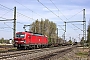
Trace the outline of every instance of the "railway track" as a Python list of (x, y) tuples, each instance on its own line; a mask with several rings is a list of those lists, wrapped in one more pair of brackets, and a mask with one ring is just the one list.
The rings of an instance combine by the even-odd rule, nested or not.
[[(70, 49), (67, 49), (59, 51), (49, 54), (39, 57), (32, 59), (30, 60), (54, 60), (59, 58), (63, 56), (67, 53), (73, 50), (71, 49), (73, 48), (68, 48)], [(53, 57), (54, 57), (54, 58), (53, 59)]]
[(31, 60), (43, 60), (48, 59), (61, 53), (65, 52), (66, 53), (65, 51), (71, 51), (72, 47), (66, 47), (68, 48), (64, 47), (56, 47), (52, 48), (46, 48), (40, 49), (26, 50), (18, 51), (14, 52), (16, 51), (12, 52), (4, 53), (0, 53), (0, 59), (3, 60), (19, 60), (17, 59), (21, 60), (24, 59), (25, 60), (25, 58)]

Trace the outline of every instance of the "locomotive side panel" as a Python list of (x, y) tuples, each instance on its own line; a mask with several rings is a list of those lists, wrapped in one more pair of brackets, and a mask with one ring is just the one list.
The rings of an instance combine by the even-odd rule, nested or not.
[(31, 44), (41, 44), (39, 45), (43, 44), (47, 44), (48, 42), (46, 37), (44, 36), (39, 36), (33, 35), (31, 38)]
[(44, 37), (44, 44), (48, 44), (48, 40), (47, 37)]
[(37, 40), (38, 42), (38, 44), (42, 44), (43, 38), (42, 40), (42, 36), (38, 36)]
[(29, 43), (33, 44), (37, 44), (38, 43), (37, 38), (37, 36), (33, 35), (31, 37), (31, 42)]
[(30, 44), (31, 42), (31, 35), (30, 34), (26, 34), (26, 39), (25, 40), (26, 44)]

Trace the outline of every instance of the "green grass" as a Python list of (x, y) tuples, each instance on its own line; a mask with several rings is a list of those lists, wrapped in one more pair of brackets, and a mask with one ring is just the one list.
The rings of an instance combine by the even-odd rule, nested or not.
[(78, 56), (84, 57), (88, 55), (88, 52), (79, 52), (75, 54)]
[(0, 49), (0, 53), (3, 53), (9, 51), (14, 51), (18, 49), (15, 48), (11, 48), (7, 49)]

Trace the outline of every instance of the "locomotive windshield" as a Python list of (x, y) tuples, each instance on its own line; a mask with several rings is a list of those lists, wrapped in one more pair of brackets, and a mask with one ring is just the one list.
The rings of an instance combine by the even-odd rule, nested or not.
[(24, 38), (25, 36), (25, 34), (16, 34), (16, 38)]

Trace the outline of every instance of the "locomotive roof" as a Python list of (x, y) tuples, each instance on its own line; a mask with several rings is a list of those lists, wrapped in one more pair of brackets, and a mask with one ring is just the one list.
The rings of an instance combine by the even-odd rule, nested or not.
[(37, 34), (33, 34), (39, 36), (43, 36), (45, 35)]
[(45, 36), (43, 34), (39, 33), (28, 32), (28, 33), (32, 33), (33, 35), (40, 36)]
[(40, 33), (35, 33), (26, 31), (24, 32), (16, 32), (19, 33), (29, 33), (33, 35), (40, 36), (44, 36), (44, 35)]
[(33, 33), (33, 35), (40, 36), (45, 36), (43, 34), (39, 33)]

